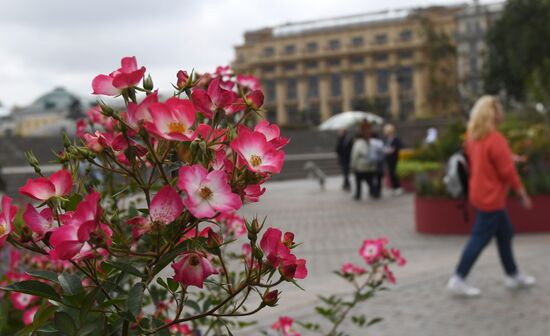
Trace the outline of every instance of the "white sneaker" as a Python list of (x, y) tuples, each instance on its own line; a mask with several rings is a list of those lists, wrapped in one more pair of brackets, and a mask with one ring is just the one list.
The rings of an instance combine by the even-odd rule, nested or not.
[(467, 297), (475, 297), (480, 295), (481, 293), (480, 289), (471, 286), (466, 283), (463, 279), (456, 275), (453, 275), (449, 280), (447, 286), (447, 290), (454, 295), (458, 296)]
[(399, 189), (394, 189), (392, 192), (393, 196), (398, 196), (403, 195), (403, 189), (401, 188), (397, 188)]
[(514, 289), (521, 288), (525, 288), (533, 286), (536, 282), (536, 279), (532, 276), (531, 276), (524, 274), (520, 273), (512, 277), (511, 276), (507, 276), (505, 282), (507, 287)]

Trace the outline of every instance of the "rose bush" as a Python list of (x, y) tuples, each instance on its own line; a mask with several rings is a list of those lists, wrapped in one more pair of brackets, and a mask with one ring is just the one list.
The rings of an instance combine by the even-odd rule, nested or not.
[[(13, 266), (3, 285), (3, 295), (9, 295), (15, 309), (24, 311), (22, 318), (26, 326), (19, 334), (104, 335), (157, 335), (226, 334), (239, 325), (232, 317), (250, 315), (277, 302), (279, 292), (275, 288), (283, 282), (294, 282), (307, 276), (306, 261), (295, 256), (294, 235), (274, 228), (263, 229), (265, 220), (239, 217), (236, 213), (244, 204), (258, 201), (266, 189), (262, 186), (272, 174), (280, 172), (284, 158), (283, 148), (289, 141), (281, 137), (278, 126), (263, 122), (252, 128), (263, 103), (263, 94), (256, 79), (249, 76), (234, 76), (228, 67), (219, 67), (214, 73), (201, 75), (179, 71), (175, 76), (174, 95), (163, 101), (145, 67), (138, 67), (135, 57), (122, 58), (120, 68), (108, 74), (99, 75), (92, 80), (93, 94), (120, 97), (125, 104), (111, 105), (101, 102), (87, 113), (88, 119), (77, 121), (77, 140), (64, 139), (64, 151), (55, 158), (64, 167), (50, 176), (44, 176), (34, 155), (27, 153), (29, 162), (39, 176), (30, 180), (19, 190), (32, 204), (26, 205), (21, 225), (13, 225), (17, 210), (8, 196), (2, 197), (0, 219), (0, 243), (8, 242), (34, 262)], [(249, 308), (250, 297), (258, 296), (258, 305)]]
[[(395, 277), (390, 267), (391, 263), (402, 267), (407, 263), (397, 248), (387, 248), (388, 241), (385, 237), (372, 240), (365, 240), (359, 250), (359, 254), (365, 262), (366, 267), (350, 263), (343, 264), (340, 270), (334, 272), (346, 281), (353, 290), (351, 298), (342, 297), (335, 295), (318, 297), (323, 304), (314, 308), (317, 315), (323, 319), (324, 323), (297, 321), (288, 316), (281, 316), (271, 327), (278, 336), (300, 336), (299, 328), (315, 334), (330, 336), (340, 336), (349, 335), (341, 330), (350, 326), (345, 324), (348, 319), (357, 327), (366, 328), (381, 321), (381, 318), (374, 317), (368, 318), (363, 314), (352, 315), (353, 309), (371, 298), (378, 292), (385, 289), (384, 282), (396, 283)], [(266, 330), (263, 335), (271, 335)]]

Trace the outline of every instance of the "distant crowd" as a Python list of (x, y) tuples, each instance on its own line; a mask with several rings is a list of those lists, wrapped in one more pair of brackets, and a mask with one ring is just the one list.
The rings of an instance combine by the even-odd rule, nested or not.
[(360, 125), (359, 130), (354, 133), (347, 129), (340, 130), (336, 150), (339, 162), (343, 175), (343, 183), (342, 188), (347, 191), (351, 191), (350, 174), (354, 174), (355, 188), (354, 199), (358, 201), (362, 196), (362, 189), (363, 181), (367, 183), (369, 196), (373, 199), (379, 199), (382, 194), (384, 173), (387, 172), (391, 186), (391, 191), (392, 195), (399, 195), (403, 193), (398, 176), (396, 171), (399, 158), (399, 153), (403, 146), (402, 142), (396, 134), (394, 125), (386, 124), (383, 128), (383, 138), (372, 125), (366, 121)]

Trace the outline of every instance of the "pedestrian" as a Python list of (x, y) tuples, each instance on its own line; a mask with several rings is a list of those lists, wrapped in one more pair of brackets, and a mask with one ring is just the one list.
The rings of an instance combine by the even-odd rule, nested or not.
[(372, 199), (378, 199), (381, 197), (382, 187), (382, 182), (384, 174), (384, 145), (383, 141), (379, 137), (377, 131), (371, 130), (369, 138), (369, 150), (368, 154), (370, 165), (370, 170), (367, 174), (367, 183), (369, 186), (369, 193)]
[(379, 146), (377, 142), (378, 139), (371, 140), (372, 136), (370, 125), (365, 122), (362, 125), (353, 144), (351, 155), (351, 167), (354, 173), (356, 185), (354, 199), (359, 201), (361, 198), (363, 181), (365, 181), (369, 188), (369, 193), (372, 198), (376, 199), (380, 197), (380, 189), (377, 189), (376, 178), (378, 171), (378, 165), (375, 158), (376, 153), (381, 147), (383, 150), (383, 145)]
[(403, 147), (402, 141), (396, 134), (395, 127), (391, 124), (385, 125), (383, 130), (385, 138), (385, 160), (390, 181), (392, 190), (392, 194), (395, 196), (401, 195), (403, 193), (397, 173), (397, 167), (399, 160), (399, 155), (400, 151)]
[(497, 98), (490, 96), (483, 96), (477, 101), (472, 110), (468, 124), (465, 145), (465, 150), (469, 163), (469, 201), (476, 210), (475, 223), (469, 241), (466, 245), (456, 269), (455, 273), (450, 279), (447, 285), (448, 290), (455, 294), (465, 296), (477, 296), (482, 292), (477, 288), (468, 285), (465, 281), (472, 267), (483, 250), (493, 237), (496, 237), (499, 256), (506, 275), (505, 284), (511, 288), (531, 286), (535, 283), (535, 278), (519, 272), (514, 258), (512, 246), (513, 227), (505, 207), (508, 191), (510, 187), (516, 192), (525, 208), (531, 208), (531, 200), (522, 184), (515, 167), (511, 150), (505, 138), (497, 131), (497, 127), (502, 121), (504, 117), (502, 107)]
[(341, 129), (339, 133), (336, 149), (338, 160), (343, 176), (343, 182), (342, 189), (346, 191), (351, 191), (351, 186), (349, 178), (350, 170), (351, 153), (354, 140), (352, 134), (346, 129)]

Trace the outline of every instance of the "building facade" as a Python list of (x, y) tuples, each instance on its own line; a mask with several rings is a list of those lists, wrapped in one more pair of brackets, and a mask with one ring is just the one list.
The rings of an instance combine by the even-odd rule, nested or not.
[(504, 7), (504, 3), (480, 4), (478, 0), (474, 0), (472, 4), (468, 6), (457, 15), (457, 32), (456, 36), (457, 44), (457, 66), (459, 90), (462, 101), (466, 105), (471, 105), (476, 98), (483, 94), (483, 70), (484, 60), (486, 56), (486, 35), (488, 31), (493, 24), (499, 17)]
[[(456, 17), (464, 6), (450, 6), (388, 11), (290, 24), (246, 32), (244, 44), (236, 47), (236, 57), (232, 67), (237, 73), (252, 73), (261, 79), (265, 95), (266, 119), (283, 124), (318, 123), (339, 112), (357, 109), (368, 110), (379, 114), (388, 119), (403, 120), (444, 113), (451, 113), (457, 104), (451, 103), (452, 107), (443, 111), (432, 111), (428, 99), (428, 92), (434, 84), (434, 78), (441, 77), (439, 66), (430, 65), (427, 25), (439, 34), (451, 37), (456, 33)], [(456, 65), (454, 57), (444, 63), (453, 68), (452, 74), (444, 74), (444, 80), (454, 80)]]
[(25, 107), (14, 109), (11, 114), (11, 118), (15, 126), (14, 134), (20, 136), (25, 136), (44, 135), (42, 129), (57, 125), (65, 124), (69, 118), (74, 125), (74, 120), (84, 116), (84, 111), (93, 105), (93, 101), (86, 101), (82, 98), (60, 87), (53, 90), (39, 97), (31, 104)]

